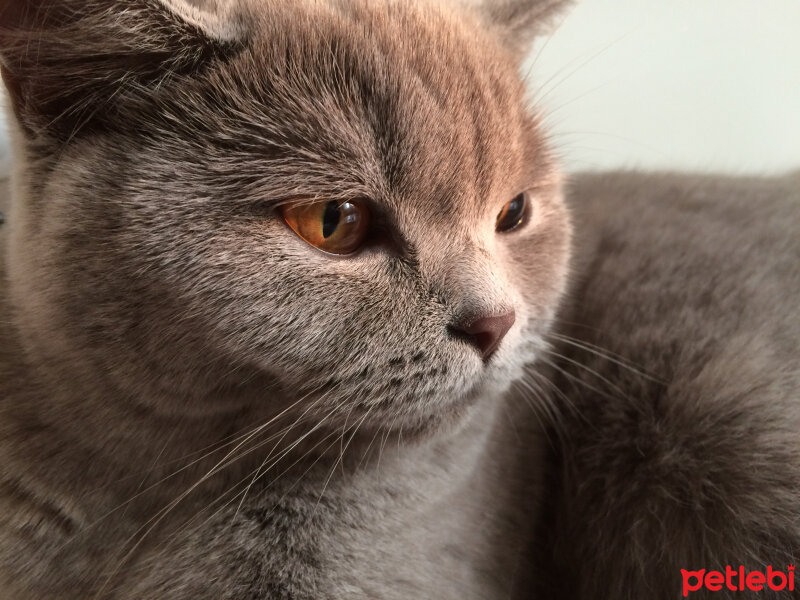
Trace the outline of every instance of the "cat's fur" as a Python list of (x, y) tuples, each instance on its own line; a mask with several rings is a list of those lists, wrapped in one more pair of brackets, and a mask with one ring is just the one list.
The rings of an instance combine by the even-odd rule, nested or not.
[[(615, 598), (676, 597), (678, 586), (682, 560), (781, 561), (796, 551), (798, 477), (776, 480), (761, 464), (797, 473), (792, 403), (797, 374), (791, 352), (771, 358), (773, 395), (743, 397), (755, 383), (715, 337), (769, 336), (771, 332), (723, 310), (733, 288), (747, 314), (767, 303), (770, 326), (788, 335), (798, 325), (791, 305), (742, 283), (773, 277), (785, 297), (797, 290), (796, 270), (779, 279), (778, 266), (797, 256), (796, 208), (786, 200), (797, 181), (718, 184), (660, 179), (586, 179), (574, 188), (580, 231), (575, 303), (566, 306), (560, 320), (589, 326), (556, 331), (612, 349), (624, 358), (609, 363), (560, 348), (548, 359), (545, 343), (566, 284), (570, 228), (556, 167), (537, 119), (526, 108), (516, 65), (526, 41), (564, 3), (520, 0), (464, 7), (401, 1), (203, 3), (214, 15), (186, 5), (148, 0), (15, 0), (0, 13), (0, 49), (13, 109), (16, 162), (4, 249), (0, 359), (0, 592), (3, 598), (529, 598), (560, 569), (571, 569), (549, 594)], [(322, 255), (292, 235), (273, 213), (276, 202), (302, 197), (350, 198), (369, 197), (385, 212), (381, 238), (357, 257), (339, 260)], [(575, 407), (550, 436), (563, 442), (550, 493), (544, 493), (547, 438), (528, 402), (540, 376), (508, 390), (536, 358), (567, 371), (552, 401)], [(446, 329), (456, 319), (515, 308), (518, 321), (489, 365)], [(717, 522), (720, 512), (677, 513), (669, 492), (700, 485), (696, 501), (707, 499), (705, 483), (725, 500), (742, 502), (729, 530)], [(527, 187), (535, 199), (532, 223), (507, 237), (493, 233), (494, 218), (502, 204)], [(709, 284), (708, 270), (720, 271), (726, 283), (694, 305), (678, 298), (661, 307), (661, 290), (681, 289), (686, 272)], [(726, 273), (724, 231), (739, 232), (755, 249), (735, 273)], [(685, 219), (683, 206), (710, 205), (688, 219), (701, 233), (722, 230), (695, 248), (668, 233)], [(740, 382), (721, 400), (699, 382), (701, 360)], [(719, 185), (752, 190), (759, 209), (742, 200), (722, 209)], [(701, 322), (724, 322), (718, 334), (680, 328), (682, 311)], [(683, 435), (696, 443), (681, 454), (698, 469), (667, 469)], [(620, 286), (636, 284), (637, 268), (654, 277), (629, 303)], [(625, 389), (618, 394), (585, 375), (588, 366)], [(757, 210), (773, 215), (775, 226), (746, 227)], [(759, 419), (760, 410), (781, 410), (783, 427)], [(621, 361), (668, 381), (655, 387)], [(685, 405), (699, 411), (696, 430), (683, 418)], [(719, 535), (692, 537), (702, 524)], [(628, 219), (643, 230), (629, 236)], [(697, 251), (709, 262), (692, 265)]]
[[(800, 559), (800, 220), (800, 171), (781, 178), (733, 178), (626, 173), (580, 177), (570, 189), (578, 239), (570, 306), (561, 316), (559, 356), (567, 374), (555, 379), (564, 415), (556, 490), (547, 519), (555, 523), (551, 539), (559, 566), (556, 596), (616, 600), (678, 597), (681, 570), (724, 570), (726, 565), (764, 571), (767, 564), (783, 571)], [(694, 592), (690, 598), (795, 598), (800, 592), (730, 591)]]

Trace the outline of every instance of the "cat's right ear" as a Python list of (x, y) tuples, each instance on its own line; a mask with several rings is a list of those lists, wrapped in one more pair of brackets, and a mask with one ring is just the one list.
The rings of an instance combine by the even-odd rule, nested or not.
[(471, 0), (473, 7), (476, 8), (483, 21), (500, 39), (502, 43), (520, 58), (529, 51), (535, 39), (551, 30), (560, 16), (573, 4), (573, 0), (476, 0)]
[(28, 138), (65, 140), (93, 128), (108, 126), (125, 111), (126, 104), (177, 77), (197, 71), (212, 61), (222, 58), (236, 48), (244, 34), (230, 19), (225, 26), (217, 26), (201, 12), (181, 0), (3, 0), (0, 10), (0, 69), (9, 94), (11, 105), (21, 129)]

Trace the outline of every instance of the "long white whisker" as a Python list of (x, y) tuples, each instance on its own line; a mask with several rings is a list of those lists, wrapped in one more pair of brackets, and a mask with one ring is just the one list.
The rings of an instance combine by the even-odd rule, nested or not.
[(645, 372), (622, 357), (608, 350), (587, 342), (582, 341), (571, 337), (551, 332), (550, 336), (562, 342), (595, 355), (624, 368), (644, 378), (656, 383), (663, 384), (667, 383), (663, 379)]
[[(316, 514), (317, 509), (322, 499), (336, 469), (339, 464), (343, 463), (344, 455), (359, 429), (361, 425), (365, 422), (373, 408), (367, 410), (362, 418), (355, 426), (346, 444), (342, 448), (340, 445), (340, 453), (339, 457), (332, 467), (329, 475), (324, 484), (314, 508), (312, 515)], [(342, 435), (342, 439), (345, 434), (346, 430), (343, 430)]]
[(173, 509), (197, 488), (227, 465), (233, 463), (229, 459), (245, 444), (267, 428), (271, 424), (290, 411), (294, 407), (314, 392), (310, 392), (293, 403), (265, 423), (257, 427), (241, 441), (196, 482), (166, 506), (158, 511), (152, 518), (147, 521), (123, 543), (123, 547), (127, 546), (133, 539), (141, 533), (140, 537), (117, 563), (95, 595), (95, 599), (99, 598), (113, 577), (152, 531)]

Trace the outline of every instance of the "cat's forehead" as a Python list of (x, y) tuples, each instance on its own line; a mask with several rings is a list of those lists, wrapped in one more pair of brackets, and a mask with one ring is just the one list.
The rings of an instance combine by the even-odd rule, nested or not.
[[(255, 17), (246, 47), (201, 84), (205, 89), (183, 93), (182, 99), (208, 115), (199, 118), (226, 124), (225, 136), (239, 138), (241, 160), (255, 165), (247, 174), (279, 166), (282, 174), (264, 194), (275, 199), (316, 195), (369, 196), (387, 202), (434, 202), (445, 213), (466, 198), (485, 198), (494, 193), (508, 193), (530, 181), (529, 165), (543, 148), (524, 102), (524, 91), (513, 59), (476, 21), (443, 5), (404, 1), (372, 2), (337, 0), (329, 3), (309, 2), (266, 3)], [(196, 97), (209, 99), (198, 107)]]

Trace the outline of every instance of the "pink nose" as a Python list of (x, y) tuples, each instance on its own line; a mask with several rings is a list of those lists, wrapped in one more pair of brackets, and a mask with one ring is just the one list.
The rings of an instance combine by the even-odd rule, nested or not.
[(515, 312), (512, 310), (501, 315), (489, 316), (480, 316), (476, 318), (465, 319), (454, 323), (450, 326), (451, 331), (474, 345), (480, 353), (484, 361), (488, 360), (497, 349), (503, 339), (515, 322)]

